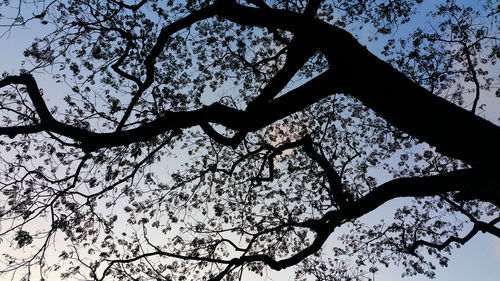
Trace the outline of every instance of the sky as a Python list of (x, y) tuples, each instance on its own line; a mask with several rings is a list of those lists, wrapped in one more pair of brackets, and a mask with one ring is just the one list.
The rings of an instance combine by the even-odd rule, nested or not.
[[(450, 259), (448, 267), (444, 268), (438, 268), (436, 271), (437, 275), (435, 280), (446, 281), (471, 281), (475, 280), (488, 281), (500, 281), (500, 239), (494, 237), (490, 235), (480, 233), (460, 249), (455, 249)], [(43, 27), (40, 25), (16, 30), (0, 38), (0, 73), (6, 71), (10, 73), (16, 74), (21, 66), (24, 59), (21, 51), (29, 45), (34, 35), (38, 35), (44, 32)], [(57, 103), (59, 99), (65, 96), (67, 89), (60, 85), (56, 85), (51, 79), (51, 73), (40, 73), (36, 75), (37, 80), (41, 87), (45, 89), (46, 97), (50, 100), (49, 103), (53, 102)], [(375, 275), (375, 280), (393, 281), (402, 279), (400, 276), (403, 269), (393, 266), (387, 269), (381, 268)], [(392, 216), (394, 207), (401, 203), (396, 200), (393, 200), (362, 219), (367, 221), (386, 216)], [(284, 272), (269, 272), (270, 279), (275, 280), (294, 280), (289, 270)], [(498, 104), (498, 99), (485, 98), (485, 101), (490, 101), (497, 104), (490, 111), (495, 113), (500, 111)], [(411, 281), (424, 280), (423, 275), (411, 278), (408, 277), (403, 280)], [(493, 113), (490, 116), (495, 117)]]

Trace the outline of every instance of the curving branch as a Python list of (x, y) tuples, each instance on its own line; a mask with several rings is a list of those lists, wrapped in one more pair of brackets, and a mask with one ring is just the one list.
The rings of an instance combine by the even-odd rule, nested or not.
[[(297, 33), (304, 34), (309, 42), (319, 47), (338, 76), (336, 82), (340, 80), (344, 90), (362, 102), (397, 128), (436, 147), (439, 152), (448, 156), (462, 160), (472, 165), (479, 165), (484, 168), (497, 167), (497, 160), (500, 156), (500, 149), (497, 144), (500, 139), (500, 128), (488, 121), (476, 116), (470, 112), (434, 95), (396, 70), (392, 66), (373, 55), (350, 34), (346, 31), (318, 20), (312, 19), (293, 12), (280, 10), (252, 8), (237, 4), (232, 1), (224, 1), (222, 7), (216, 11), (218, 15), (238, 24), (282, 29)], [(427, 114), (420, 114), (424, 108)]]
[(352, 200), (352, 195), (348, 193), (343, 189), (342, 180), (340, 176), (324, 155), (319, 153), (314, 149), (312, 140), (310, 136), (306, 136), (304, 140), (304, 149), (308, 156), (322, 168), (326, 175), (328, 181), (329, 187), (329, 192), (332, 197), (334, 202), (340, 207), (345, 206), (348, 202)]
[(164, 49), (169, 40), (171, 35), (197, 22), (215, 15), (216, 5), (210, 5), (203, 9), (194, 12), (189, 15), (162, 28), (157, 38), (157, 41), (145, 59), (144, 64), (146, 71), (146, 77), (134, 95), (116, 129), (116, 131), (120, 131), (122, 129), (130, 115), (134, 107), (143, 93), (149, 88), (154, 81), (155, 67), (156, 60)]
[(232, 147), (234, 149), (243, 141), (246, 135), (246, 132), (242, 131), (237, 132), (233, 137), (226, 137), (217, 132), (214, 128), (207, 123), (201, 123), (200, 126), (204, 133), (208, 135), (210, 138), (219, 143), (225, 145)]
[[(485, 177), (485, 171), (480, 171), (476, 169), (466, 169), (433, 176), (395, 179), (381, 185), (356, 201), (347, 202), (338, 209), (327, 212), (321, 219), (311, 219), (301, 222), (288, 221), (276, 227), (265, 230), (255, 234), (249, 242), (244, 253), (238, 257), (227, 259), (214, 258), (209, 256), (191, 256), (167, 252), (155, 247), (155, 251), (142, 254), (132, 258), (126, 259), (109, 260), (102, 277), (98, 280), (103, 280), (115, 264), (127, 263), (151, 256), (163, 256), (177, 259), (224, 264), (228, 266), (212, 279), (219, 280), (228, 273), (230, 268), (239, 267), (249, 263), (260, 262), (275, 270), (280, 270), (297, 264), (309, 256), (319, 251), (334, 230), (345, 223), (368, 213), (392, 199), (403, 197), (419, 197), (439, 195), (448, 192), (482, 188), (493, 184), (498, 187), (500, 182), (497, 177)], [(279, 260), (265, 254), (251, 253), (249, 251), (254, 241), (263, 235), (275, 232), (288, 227), (304, 227), (313, 231), (316, 235), (311, 243), (289, 257)], [(411, 247), (417, 248), (421, 244), (438, 248), (443, 247), (452, 242), (466, 242), (480, 230), (487, 231), (500, 221), (500, 216), (489, 223), (476, 223), (473, 231), (463, 238), (450, 238), (442, 245), (433, 244), (425, 241), (419, 241)]]
[(55, 121), (48, 109), (35, 80), (30, 74), (25, 73), (18, 76), (8, 76), (1, 80), (0, 81), (0, 88), (10, 85), (25, 85), (29, 96), (39, 116), (41, 123), (46, 124), (51, 123)]
[(146, 2), (147, 4), (147, 0), (141, 0), (139, 3), (131, 5), (129, 4), (124, 3), (123, 1), (111, 0), (111, 2), (112, 2), (123, 8), (125, 8), (130, 10), (135, 11), (142, 7)]
[(494, 226), (500, 222), (500, 217), (499, 217), (492, 220), (488, 223), (480, 221), (475, 221), (472, 230), (463, 237), (452, 236), (447, 239), (442, 243), (425, 241), (426, 240), (418, 240), (408, 247), (407, 248), (407, 252), (414, 254), (417, 248), (424, 246), (431, 248), (437, 249), (438, 250), (442, 250), (449, 246), (452, 243), (464, 244), (474, 237), (479, 231), (488, 232), (500, 238), (500, 229)]
[[(124, 131), (107, 133), (97, 133), (62, 123), (55, 120), (48, 111), (37, 87), (28, 87), (28, 91), (38, 113), (44, 116), (41, 120), (40, 128), (30, 128), (37, 132), (44, 130), (67, 137), (79, 142), (84, 151), (90, 152), (100, 148), (119, 146), (148, 140), (156, 136), (169, 131), (201, 125), (210, 122), (222, 125), (234, 130), (246, 132), (257, 130), (305, 107), (329, 95), (333, 87), (326, 83), (337, 80), (329, 72), (325, 72), (303, 85), (268, 103), (250, 111), (239, 110), (216, 103), (196, 110), (183, 112), (165, 112), (163, 116), (136, 128)], [(24, 127), (0, 128), (0, 135), (8, 135), (12, 137), (28, 130)], [(0, 82), (0, 86), (3, 84), (8, 85), (13, 76), (9, 76)], [(29, 81), (35, 81), (30, 75), (25, 74)], [(314, 93), (313, 95), (305, 93)]]
[[(44, 103), (37, 90), (29, 91), (32, 100), (48, 130), (80, 141), (85, 149), (89, 151), (102, 147), (108, 147), (128, 144), (133, 142), (142, 141), (175, 128), (184, 128), (199, 125), (208, 121), (222, 125), (234, 130), (254, 131), (318, 101), (334, 92), (350, 93), (399, 129), (436, 147), (438, 151), (445, 155), (462, 160), (472, 165), (487, 168), (496, 167), (500, 152), (497, 144), (500, 139), (500, 128), (481, 118), (430, 93), (370, 53), (347, 32), (331, 25), (292, 12), (267, 9), (251, 8), (236, 4), (231, 1), (219, 1), (219, 2), (164, 28), (146, 62), (148, 75), (144, 85), (152, 83), (155, 59), (165, 45), (170, 34), (197, 21), (215, 14), (240, 24), (284, 29), (304, 34), (306, 40), (319, 47), (334, 68), (313, 79), (302, 86), (251, 110), (242, 111), (216, 104), (188, 112), (166, 112), (164, 116), (134, 129), (112, 133), (97, 134), (53, 121), (47, 110), (43, 108)], [(135, 103), (132, 100), (119, 128), (123, 126)], [(8, 77), (1, 81), (4, 86), (14, 79)], [(363, 83), (359, 83), (358, 78), (363, 77)], [(420, 114), (425, 107), (427, 114)], [(8, 133), (12, 134), (16, 131), (11, 129)], [(98, 144), (95, 139), (101, 140)]]

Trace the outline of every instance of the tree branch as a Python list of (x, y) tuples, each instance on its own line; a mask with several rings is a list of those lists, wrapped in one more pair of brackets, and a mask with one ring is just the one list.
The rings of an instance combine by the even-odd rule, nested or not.
[[(486, 168), (498, 167), (498, 159), (500, 159), (500, 128), (488, 121), (476, 116), (470, 112), (434, 95), (396, 70), (392, 66), (373, 55), (350, 34), (344, 30), (315, 19), (309, 18), (293, 12), (271, 9), (259, 9), (239, 5), (232, 1), (224, 1), (224, 5), (216, 11), (218, 15), (238, 24), (282, 29), (297, 33), (304, 34), (310, 43), (319, 46), (329, 62), (331, 67), (335, 69), (342, 86), (346, 91), (385, 119), (394, 126), (411, 135), (436, 147), (439, 152), (450, 157), (462, 160), (474, 166), (479, 166)], [(422, 115), (422, 109), (427, 113)]]
[(146, 70), (146, 78), (134, 95), (117, 127), (116, 131), (121, 131), (131, 113), (133, 108), (136, 104), (143, 93), (154, 82), (155, 64), (157, 57), (161, 54), (171, 35), (178, 31), (187, 27), (198, 21), (211, 17), (215, 15), (215, 5), (211, 5), (201, 10), (196, 11), (185, 17), (163, 28), (158, 36), (157, 41), (145, 59), (144, 63)]
[(425, 246), (439, 250), (442, 250), (447, 247), (453, 242), (458, 243), (463, 245), (467, 242), (473, 237), (480, 231), (489, 232), (495, 235), (500, 238), (500, 229), (496, 228), (494, 225), (500, 221), (500, 217), (499, 217), (487, 223), (481, 221), (477, 221), (471, 231), (461, 238), (453, 236), (449, 237), (448, 239), (441, 243), (435, 243), (423, 240), (417, 240), (409, 247), (407, 249), (410, 253), (414, 253), (417, 248), (421, 246)]
[(29, 74), (25, 73), (18, 76), (8, 76), (1, 80), (0, 81), (0, 88), (9, 85), (18, 85), (20, 84), (25, 85), (29, 96), (40, 118), (41, 124), (49, 124), (55, 122), (55, 120), (50, 113), (47, 107), (45, 102), (42, 97), (37, 84), (34, 78)]
[(321, 167), (325, 173), (330, 187), (329, 192), (332, 196), (336, 204), (340, 207), (345, 206), (352, 197), (347, 195), (345, 191), (343, 190), (341, 178), (338, 174), (325, 156), (315, 151), (312, 140), (310, 136), (306, 136), (304, 140), (304, 149), (308, 156)]

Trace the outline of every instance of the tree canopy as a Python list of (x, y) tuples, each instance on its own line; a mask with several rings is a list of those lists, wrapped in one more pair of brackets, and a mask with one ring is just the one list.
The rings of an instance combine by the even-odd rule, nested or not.
[[(406, 0), (381, 1), (333, 0), (194, 0), (184, 1), (60, 0), (2, 1), (0, 32), (6, 37), (26, 27), (43, 26), (49, 34), (41, 34), (24, 50), (25, 62), (16, 73), (3, 73), (0, 82), (0, 203), (0, 241), (2, 246), (0, 275), (26, 280), (53, 276), (89, 280), (247, 280), (271, 270), (294, 268), (296, 280), (361, 280), (383, 266), (398, 264), (405, 275), (435, 276), (436, 265), (446, 266), (453, 249), (467, 242), (480, 231), (500, 237), (500, 164), (500, 130), (497, 119), (489, 117), (499, 93), (500, 7), (496, 1), (438, 1)], [(380, 221), (366, 222), (361, 218), (393, 199), (406, 198), (391, 216), (380, 216)], [(42, 79), (59, 87), (44, 90), (39, 85)]]

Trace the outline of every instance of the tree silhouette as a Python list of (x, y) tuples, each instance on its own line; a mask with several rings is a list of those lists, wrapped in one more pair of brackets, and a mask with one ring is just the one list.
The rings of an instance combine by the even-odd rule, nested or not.
[[(263, 0), (169, 1), (19, 1), (0, 3), (9, 13), (3, 15), (5, 33), (15, 33), (19, 26), (42, 24), (53, 30), (46, 36), (37, 39), (23, 53), (33, 66), (18, 73), (4, 73), (0, 82), (1, 92), (1, 238), (4, 249), (1, 275), (27, 279), (54, 276), (101, 280), (234, 280), (265, 273), (266, 268), (277, 270), (294, 267), (297, 280), (355, 280), (372, 276), (380, 266), (396, 263), (404, 267), (404, 275), (422, 274), (433, 278), (436, 262), (445, 266), (452, 248), (465, 243), (480, 231), (500, 237), (499, 191), (500, 128), (483, 117), (488, 106), (480, 99), (495, 92), (495, 64), (500, 57), (498, 18), (500, 7), (489, 1), (469, 7), (455, 0), (425, 6), (421, 0), (374, 1)], [(407, 198), (392, 216), (371, 224), (359, 219), (392, 199)], [(53, 83), (67, 86), (67, 93), (42, 91), (36, 79), (49, 73)], [(365, 42), (381, 47), (380, 59), (359, 42), (360, 31), (371, 34)], [(399, 32), (411, 25), (413, 32)]]

